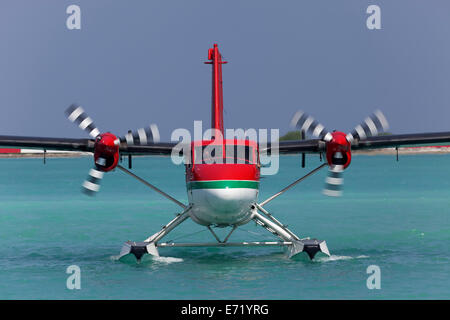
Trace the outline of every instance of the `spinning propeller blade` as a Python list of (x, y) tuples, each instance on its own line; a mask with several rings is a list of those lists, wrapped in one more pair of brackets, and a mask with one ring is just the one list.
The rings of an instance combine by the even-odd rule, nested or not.
[[(156, 124), (152, 124), (147, 128), (141, 128), (133, 132), (127, 133), (124, 137), (120, 137), (120, 141), (125, 143), (129, 145), (145, 145), (149, 143), (158, 142), (160, 141), (160, 137), (159, 130)], [(88, 133), (91, 137), (96, 138), (100, 133), (99, 129), (95, 125), (90, 117), (86, 113), (82, 107), (74, 104), (72, 104), (66, 111), (66, 115), (70, 121), (76, 123), (80, 128)]]
[(291, 126), (297, 128), (301, 131), (308, 133), (309, 132), (313, 137), (327, 140), (330, 138), (329, 133), (322, 124), (318, 123), (313, 117), (300, 110), (296, 112), (291, 121)]
[(160, 141), (160, 137), (158, 128), (155, 124), (151, 124), (148, 128), (141, 128), (133, 132), (128, 132), (125, 136), (120, 138), (120, 142), (125, 142), (129, 145), (145, 145), (152, 142), (158, 142)]
[(67, 116), (70, 121), (78, 124), (78, 125), (82, 130), (86, 131), (89, 135), (95, 139), (100, 133), (100, 132), (93, 122), (93, 120), (86, 114), (81, 106), (79, 106), (72, 104), (66, 111)]
[(332, 196), (337, 197), (342, 195), (343, 179), (343, 171), (344, 169), (342, 165), (331, 165), (333, 166), (329, 166), (328, 175), (325, 182), (325, 186), (322, 193), (328, 196)]
[(389, 127), (387, 120), (383, 114), (380, 110), (376, 110), (372, 115), (368, 117), (360, 124), (356, 126), (352, 132), (347, 135), (347, 139), (353, 144), (355, 140), (363, 140), (370, 136), (374, 136), (387, 131)]
[(84, 182), (82, 186), (83, 187), (82, 191), (86, 194), (90, 196), (94, 195), (99, 191), (100, 187), (100, 183), (104, 175), (104, 172), (100, 171), (96, 168), (95, 167), (89, 171), (89, 173), (88, 177)]

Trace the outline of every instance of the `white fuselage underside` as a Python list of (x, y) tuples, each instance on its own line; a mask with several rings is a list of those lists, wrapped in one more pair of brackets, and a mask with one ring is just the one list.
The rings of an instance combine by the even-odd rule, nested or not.
[(239, 225), (247, 223), (251, 218), (251, 206), (256, 202), (258, 194), (258, 189), (246, 188), (230, 188), (226, 189), (193, 189), (188, 191), (188, 195), (189, 201), (192, 206), (190, 213), (191, 218), (197, 223), (204, 225), (213, 225), (222, 226)]

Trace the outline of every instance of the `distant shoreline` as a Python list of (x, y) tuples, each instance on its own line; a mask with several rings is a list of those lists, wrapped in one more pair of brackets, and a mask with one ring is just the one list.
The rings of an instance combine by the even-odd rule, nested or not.
[[(44, 154), (45, 153), (0, 153), (0, 159), (3, 158), (44, 158)], [(53, 153), (47, 152), (45, 155), (46, 158), (76, 158), (89, 156), (89, 154), (83, 153)]]
[[(446, 146), (426, 146), (422, 147), (404, 147), (398, 148), (398, 155), (408, 155), (429, 154), (446, 154), (450, 153), (450, 147)], [(396, 155), (397, 153), (396, 148), (380, 148), (382, 149), (366, 150), (358, 150), (352, 151), (352, 155)]]

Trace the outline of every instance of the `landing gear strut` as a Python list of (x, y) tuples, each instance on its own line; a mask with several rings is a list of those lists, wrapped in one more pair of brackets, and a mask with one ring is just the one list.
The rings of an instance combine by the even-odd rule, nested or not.
[(301, 178), (298, 179), (282, 190), (259, 204), (255, 203), (249, 208), (252, 220), (269, 232), (278, 237), (281, 241), (243, 242), (228, 242), (231, 235), (239, 226), (233, 226), (233, 228), (224, 240), (220, 240), (211, 227), (207, 226), (217, 242), (205, 243), (187, 243), (161, 242), (163, 238), (179, 225), (189, 218), (189, 214), (193, 205), (185, 206), (176, 200), (142, 179), (136, 176), (124, 168), (118, 167), (124, 171), (181, 206), (184, 210), (158, 232), (148, 238), (142, 242), (135, 242), (129, 241), (124, 244), (120, 253), (119, 259), (131, 254), (139, 261), (145, 253), (155, 256), (159, 256), (158, 248), (169, 247), (235, 247), (240, 246), (244, 247), (263, 246), (278, 246), (286, 248), (287, 255), (290, 259), (300, 253), (305, 252), (312, 260), (318, 252), (330, 256), (325, 240), (321, 240), (306, 238), (300, 238), (274, 217), (274, 216), (262, 207), (306, 178), (327, 165), (324, 163)]

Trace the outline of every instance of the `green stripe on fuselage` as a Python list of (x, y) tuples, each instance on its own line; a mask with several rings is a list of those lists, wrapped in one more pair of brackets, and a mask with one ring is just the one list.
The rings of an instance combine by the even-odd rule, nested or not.
[(259, 189), (259, 181), (253, 181), (231, 180), (218, 180), (216, 181), (192, 181), (188, 183), (188, 189), (218, 189), (239, 188), (244, 188)]

